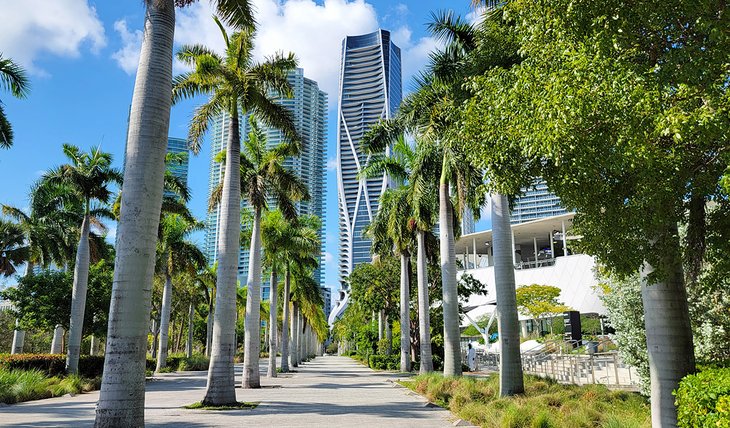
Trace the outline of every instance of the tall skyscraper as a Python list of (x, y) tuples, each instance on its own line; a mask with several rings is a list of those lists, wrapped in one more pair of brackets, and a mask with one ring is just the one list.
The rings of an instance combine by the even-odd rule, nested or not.
[(347, 36), (342, 43), (340, 90), (338, 102), (337, 168), (339, 217), (339, 273), (342, 286), (346, 287), (344, 280), (356, 265), (371, 260), (370, 241), (362, 236), (363, 229), (374, 217), (378, 208), (379, 197), (388, 184), (386, 178), (359, 179), (357, 175), (368, 162), (370, 157), (361, 148), (360, 141), (369, 128), (381, 119), (393, 117), (400, 105), (402, 94), (400, 49), (391, 41), (390, 32), (382, 29), (372, 33), (356, 36)]
[(511, 224), (517, 224), (535, 220), (542, 218), (564, 214), (568, 212), (562, 205), (559, 197), (549, 190), (546, 183), (541, 179), (537, 179), (533, 185), (524, 189), (522, 195), (518, 197), (514, 200), (513, 208), (511, 214)]
[[(168, 137), (167, 154), (185, 154), (170, 162), (167, 165), (167, 170), (187, 184), (188, 179), (189, 159), (189, 152), (188, 143), (186, 139), (172, 137)], [(165, 195), (169, 194), (166, 190)]]
[[(324, 248), (324, 214), (323, 205), (325, 198), (325, 169), (327, 126), (327, 94), (319, 90), (317, 82), (305, 77), (302, 68), (289, 73), (288, 80), (293, 89), (293, 98), (286, 98), (272, 94), (276, 102), (286, 108), (292, 115), (297, 130), (302, 139), (301, 153), (296, 157), (289, 158), (284, 162), (285, 167), (297, 174), (307, 185), (311, 199), (297, 203), (298, 214), (309, 214), (316, 215), (322, 219), (323, 226), (320, 232), (320, 237)], [(211, 129), (211, 152), (209, 186), (209, 194), (222, 181), (225, 168), (223, 164), (216, 162), (215, 157), (226, 148), (230, 121), (228, 114), (222, 114), (214, 119)], [(217, 207), (208, 214), (206, 222), (205, 253), (211, 265), (217, 260), (217, 247), (220, 213)], [(249, 242), (242, 242), (239, 257), (238, 275), (243, 284), (247, 280), (249, 257)], [(279, 130), (259, 124), (266, 134), (268, 147), (273, 147), (284, 140), (283, 133)], [(246, 138), (250, 129), (248, 114), (241, 118), (239, 125), (242, 138)], [(262, 299), (268, 299), (270, 291), (269, 283), (265, 280), (262, 285)], [(317, 269), (314, 277), (322, 283), (324, 269)], [(242, 201), (242, 209), (248, 209), (248, 202)], [(271, 209), (275, 206), (274, 201), (269, 201)], [(322, 261), (320, 252), (320, 265)]]

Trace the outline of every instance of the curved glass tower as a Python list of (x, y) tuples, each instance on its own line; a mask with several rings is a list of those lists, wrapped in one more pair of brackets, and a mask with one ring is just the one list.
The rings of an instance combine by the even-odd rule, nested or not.
[(391, 41), (390, 32), (382, 29), (369, 34), (346, 37), (342, 43), (340, 85), (338, 102), (337, 155), (338, 166), (337, 175), (338, 182), (339, 232), (340, 243), (339, 264), (340, 281), (343, 288), (347, 288), (344, 280), (358, 264), (371, 261), (370, 241), (362, 237), (362, 230), (373, 218), (378, 208), (378, 200), (387, 183), (386, 178), (358, 179), (357, 175), (369, 160), (369, 156), (361, 149), (360, 141), (369, 128), (383, 118), (393, 117), (401, 101), (402, 94), (400, 49)]

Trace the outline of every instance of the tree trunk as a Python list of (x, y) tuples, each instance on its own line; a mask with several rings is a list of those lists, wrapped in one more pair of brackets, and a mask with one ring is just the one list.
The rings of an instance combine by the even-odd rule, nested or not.
[(400, 323), (401, 327), (400, 338), (400, 367), (402, 372), (409, 372), (411, 368), (410, 353), (409, 354), (410, 342), (410, 288), (409, 281), (410, 277), (409, 264), (409, 254), (405, 252), (401, 254), (401, 270), (400, 293)]
[[(155, 371), (157, 372), (166, 367), (166, 362), (168, 354), (168, 346), (170, 326), (171, 307), (172, 287), (172, 279), (167, 267), (165, 273), (165, 284), (163, 290), (162, 302), (160, 314), (160, 333), (159, 346), (157, 356), (157, 362)], [(167, 257), (162, 257), (165, 262)]]
[(296, 368), (299, 364), (298, 351), (299, 322), (298, 315), (298, 304), (295, 300), (292, 304), (292, 322), (291, 329), (292, 333), (291, 340), (291, 366)]
[(59, 354), (63, 353), (62, 340), (63, 340), (64, 330), (60, 324), (55, 326), (51, 347), (50, 354)]
[(208, 305), (209, 313), (208, 311), (206, 330), (206, 340), (205, 355), (209, 358), (211, 354), (212, 338), (213, 329), (214, 311), (214, 303), (212, 293)]
[(193, 354), (193, 336), (194, 330), (193, 332), (194, 326), (194, 306), (192, 300), (189, 305), (188, 320), (187, 336), (186, 347), (186, 357), (191, 358)]
[(92, 335), (90, 339), (90, 350), (89, 355), (94, 356), (98, 355), (99, 353), (99, 340), (97, 336), (96, 335)]
[(378, 311), (378, 340), (379, 342), (383, 340), (384, 338), (384, 309), (383, 311), (382, 309)]
[(498, 331), (500, 343), (500, 396), (510, 396), (524, 392), (524, 385), (520, 349), (520, 330), (516, 300), (515, 281), (509, 208), (507, 196), (494, 193), (491, 197), (492, 205), (492, 213), (494, 268), (497, 308)]
[(276, 369), (277, 339), (277, 320), (278, 316), (277, 312), (278, 286), (278, 281), (276, 269), (272, 268), (270, 280), (270, 287), (269, 328), (268, 327), (269, 335), (269, 352), (267, 374), (268, 377), (276, 377), (277, 375)]
[(153, 336), (151, 354), (152, 359), (156, 360), (157, 356), (157, 352), (159, 335), (159, 328), (157, 319), (153, 319), (153, 330), (152, 332)]
[(260, 328), (261, 324), (260, 315), (261, 283), (261, 208), (254, 208), (254, 214), (250, 249), (249, 268), (247, 284), (247, 294), (245, 324), (243, 382), (242, 388), (260, 388), (259, 362), (260, 358)]
[(11, 354), (19, 354), (23, 353), (24, 341), (25, 335), (25, 331), (19, 328), (19, 321), (20, 320), (16, 319), (14, 332), (12, 345), (11, 350)]
[(386, 349), (386, 355), (390, 356), (392, 353), (392, 328), (391, 321), (388, 315), (386, 313), (385, 320), (385, 327)]
[(74, 275), (71, 308), (71, 313), (69, 327), (69, 339), (66, 363), (66, 369), (69, 374), (78, 374), (78, 366), (83, 329), (90, 260), (89, 237), (89, 215), (85, 214), (81, 227), (81, 233), (77, 249), (74, 271)]
[(428, 290), (428, 277), (425, 235), (425, 231), (419, 231), (417, 235), (417, 272), (418, 292), (419, 326), (420, 360), (419, 371), (420, 374), (428, 373), (433, 371), (433, 364), (430, 333), (430, 306)]
[(461, 376), (461, 360), (458, 297), (456, 275), (453, 218), (451, 203), (449, 195), (449, 181), (442, 179), (439, 188), (439, 195), (440, 205), (439, 210), (440, 232), (440, 254), (442, 274), (444, 338), (444, 376)]
[(284, 299), (283, 306), (282, 330), (281, 335), (281, 370), (284, 374), (289, 371), (289, 339), (290, 297), (290, 272), (288, 262), (286, 266), (284, 285), (284, 291), (283, 295)]
[(231, 116), (226, 154), (225, 170), (220, 208), (221, 215), (218, 248), (218, 268), (217, 272), (213, 335), (207, 385), (203, 403), (207, 405), (218, 406), (236, 403), (234, 371), (234, 358), (236, 350), (236, 326), (237, 310), (236, 306), (238, 261), (240, 245), (240, 145), (238, 108), (234, 105), (230, 112)]
[(676, 225), (672, 225), (668, 229), (665, 236), (655, 248), (662, 253), (662, 279), (654, 278), (654, 267), (646, 261), (641, 271), (642, 281), (642, 299), (645, 316), (646, 336), (650, 369), (652, 426), (656, 428), (677, 427), (677, 410), (674, 404), (675, 398), (672, 393), (678, 386), (680, 380), (685, 376), (695, 371), (694, 347), (681, 259), (678, 252), (679, 244)]
[(100, 427), (144, 425), (145, 362), (157, 233), (161, 208), (172, 90), (172, 58), (175, 23), (174, 0), (147, 0), (143, 39), (130, 115), (120, 217), (117, 236), (114, 278), (110, 309), (103, 379), (96, 414), (95, 426)]

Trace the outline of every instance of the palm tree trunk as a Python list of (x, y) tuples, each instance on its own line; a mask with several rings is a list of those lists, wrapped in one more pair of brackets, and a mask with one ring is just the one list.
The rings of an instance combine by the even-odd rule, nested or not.
[(384, 309), (383, 311), (382, 309), (378, 311), (378, 340), (379, 342), (383, 340), (384, 338)]
[(290, 272), (288, 262), (286, 266), (284, 285), (284, 291), (283, 295), (284, 299), (283, 304), (282, 331), (281, 334), (281, 370), (284, 374), (289, 371), (289, 336), (290, 300), (289, 296), (290, 292)]
[(156, 242), (161, 208), (172, 90), (172, 58), (175, 23), (174, 0), (145, 0), (147, 5), (142, 46), (132, 102), (126, 152), (126, 162), (122, 191), (123, 195), (120, 220), (118, 228), (114, 274), (102, 385), (96, 412), (95, 427), (125, 426), (142, 426), (144, 422), (145, 360)]
[(234, 371), (234, 358), (236, 350), (237, 286), (237, 278), (240, 237), (240, 142), (238, 108), (234, 105), (230, 112), (231, 118), (226, 153), (226, 161), (220, 209), (221, 215), (218, 248), (218, 263), (212, 347), (206, 392), (202, 402), (207, 405), (220, 406), (236, 402)]
[(277, 334), (277, 322), (278, 316), (277, 312), (278, 286), (278, 281), (276, 268), (272, 268), (270, 280), (270, 286), (269, 329), (269, 352), (267, 374), (268, 377), (276, 377), (277, 373), (276, 374)]
[(208, 310), (209, 310), (207, 318), (206, 333), (206, 340), (205, 355), (210, 358), (211, 353), (212, 337), (213, 331), (214, 309), (214, 303), (212, 293), (210, 299), (208, 303)]
[(440, 254), (442, 274), (443, 308), (444, 330), (444, 376), (458, 376), (462, 374), (461, 363), (459, 318), (454, 239), (453, 216), (449, 192), (449, 181), (442, 178), (439, 188), (439, 199), (440, 205), (439, 210), (440, 232)]
[[(160, 314), (160, 332), (159, 347), (157, 357), (156, 372), (159, 372), (162, 368), (166, 367), (166, 362), (168, 354), (168, 346), (170, 326), (171, 305), (172, 289), (172, 279), (168, 270), (166, 268), (165, 277), (165, 284), (163, 290), (162, 302)], [(166, 261), (167, 257), (162, 258)]]
[(245, 326), (244, 359), (242, 388), (260, 388), (259, 362), (260, 358), (260, 327), (261, 269), (261, 208), (255, 207), (254, 212), (250, 250), (249, 267), (247, 285), (248, 289), (246, 305)]
[(385, 327), (386, 349), (386, 355), (390, 356), (392, 353), (392, 327), (390, 318), (386, 313), (384, 323), (385, 321)]
[(646, 260), (641, 270), (642, 282), (641, 289), (644, 309), (651, 384), (651, 406), (652, 424), (654, 428), (677, 427), (677, 411), (673, 394), (682, 378), (695, 371), (694, 347), (681, 259), (678, 252), (679, 244), (676, 223), (668, 227), (658, 246), (662, 255), (661, 261), (664, 279), (656, 282), (653, 273), (655, 268)]
[(11, 348), (11, 354), (19, 354), (23, 353), (24, 341), (25, 335), (25, 331), (19, 328), (19, 319), (16, 319), (13, 340)]
[(409, 255), (406, 251), (401, 254), (401, 270), (400, 293), (400, 323), (401, 327), (400, 338), (400, 367), (402, 372), (409, 372), (411, 368), (410, 353), (409, 354), (410, 342), (410, 288), (409, 281), (410, 277), (409, 264)]
[(498, 329), (500, 344), (500, 396), (510, 396), (524, 392), (524, 385), (520, 349), (520, 332), (516, 300), (514, 266), (513, 262), (512, 241), (508, 200), (505, 195), (491, 194), (492, 208), (493, 246), (494, 256), (494, 271), (496, 292)]
[(292, 308), (291, 341), (291, 366), (296, 368), (299, 364), (298, 353), (299, 320), (298, 313), (298, 304), (295, 300), (292, 304)]
[(90, 260), (89, 237), (89, 215), (85, 214), (81, 227), (81, 234), (77, 249), (74, 271), (74, 276), (71, 307), (71, 313), (69, 327), (69, 339), (66, 363), (66, 369), (69, 374), (77, 374), (83, 328), (89, 269)]
[(59, 354), (63, 353), (62, 341), (64, 332), (63, 328), (60, 324), (55, 326), (51, 347), (50, 354)]
[(430, 333), (430, 306), (428, 290), (428, 276), (425, 237), (425, 231), (419, 230), (417, 236), (417, 271), (418, 293), (419, 321), (419, 339), (420, 357), (419, 374), (429, 373), (433, 371), (433, 364)]
[(194, 306), (192, 300), (189, 305), (188, 320), (187, 336), (186, 347), (186, 357), (191, 359), (193, 352), (193, 336), (194, 330), (193, 332), (194, 324)]
[(97, 336), (96, 335), (92, 335), (90, 339), (90, 348), (89, 355), (94, 356), (98, 355), (99, 353), (99, 340)]

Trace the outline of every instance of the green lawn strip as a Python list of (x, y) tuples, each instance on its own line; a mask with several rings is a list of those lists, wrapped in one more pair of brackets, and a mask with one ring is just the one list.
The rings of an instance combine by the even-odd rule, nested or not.
[(560, 384), (551, 380), (529, 376), (525, 376), (525, 393), (512, 398), (499, 398), (499, 375), (491, 375), (485, 378), (464, 377), (458, 378), (445, 378), (439, 374), (428, 374), (397, 382), (402, 385), (422, 395), (435, 404), (448, 409), (461, 418), (481, 427), (512, 427), (573, 428), (592, 427), (615, 428), (649, 428), (651, 424), (649, 402), (639, 394), (622, 391), (612, 391), (601, 385), (580, 386)]
[(203, 410), (223, 411), (230, 410), (251, 410), (257, 407), (261, 402), (237, 402), (236, 404), (232, 404), (219, 406), (215, 406), (205, 405), (201, 402), (197, 402), (189, 405), (183, 406), (184, 409)]

